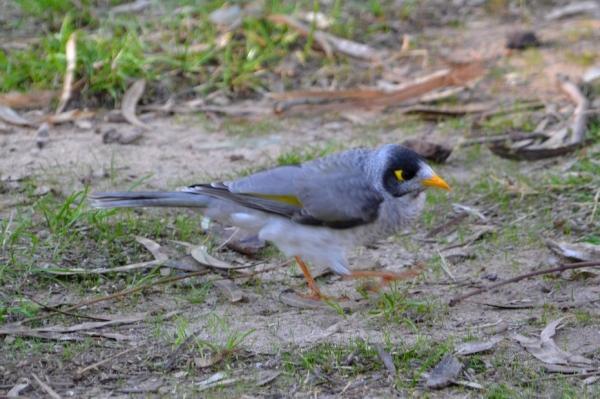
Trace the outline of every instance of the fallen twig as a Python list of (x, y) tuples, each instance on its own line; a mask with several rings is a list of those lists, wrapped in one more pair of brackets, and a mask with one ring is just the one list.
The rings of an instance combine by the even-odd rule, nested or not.
[(600, 375), (600, 370), (596, 371), (583, 373), (567, 374), (556, 374), (552, 376), (538, 378), (536, 379), (523, 380), (522, 382), (525, 383), (529, 383), (541, 381), (553, 380), (559, 377), (561, 378), (580, 377), (586, 377), (591, 376)]
[(49, 385), (44, 382), (34, 373), (32, 373), (33, 378), (34, 378), (40, 387), (45, 391), (54, 399), (61, 399), (61, 396), (56, 393)]
[(456, 216), (448, 221), (430, 230), (425, 236), (425, 238), (430, 238), (440, 233), (450, 229), (450, 228), (454, 228), (460, 224), (462, 220), (463, 220), (469, 216), (469, 212), (462, 212)]
[(600, 7), (597, 1), (581, 1), (576, 3), (568, 2), (566, 6), (563, 6), (555, 8), (549, 13), (544, 17), (546, 21), (554, 21), (562, 18), (569, 17), (582, 13), (587, 12), (593, 12), (597, 11)]
[(561, 88), (570, 98), (576, 105), (573, 115), (574, 120), (571, 126), (572, 135), (571, 140), (572, 143), (580, 143), (584, 141), (587, 124), (588, 112), (590, 104), (579, 88), (579, 87), (569, 80), (568, 76), (559, 74), (557, 76)]
[(64, 78), (62, 94), (60, 99), (59, 104), (55, 113), (57, 115), (62, 113), (66, 107), (71, 97), (73, 82), (74, 74), (76, 66), (76, 32), (73, 32), (70, 36), (67, 42), (65, 52), (67, 64)]
[(397, 372), (396, 368), (393, 362), (393, 360), (390, 354), (385, 351), (382, 346), (378, 343), (374, 343), (373, 345), (377, 351), (379, 355), (380, 358), (388, 370), (391, 376), (394, 377), (396, 376)]
[(121, 356), (131, 352), (137, 349), (139, 349), (146, 345), (146, 343), (143, 343), (139, 345), (128, 349), (117, 354), (111, 357), (84, 368), (77, 371), (77, 374), (80, 376), (85, 372), (93, 368), (95, 368), (101, 365), (111, 361)]
[[(211, 270), (204, 270), (202, 271), (194, 272), (181, 276), (171, 277), (148, 283), (138, 287), (123, 291), (114, 294), (80, 303), (64, 309), (61, 313), (67, 313), (82, 307), (109, 300), (129, 295), (157, 285), (164, 284), (193, 277), (205, 275), (212, 272)], [(270, 267), (252, 273), (220, 278), (215, 280), (243, 278), (251, 277), (277, 269), (287, 265), (294, 260), (289, 260)], [(28, 319), (21, 322), (22, 323), (45, 319), (49, 317), (57, 315), (59, 313), (55, 313), (50, 315), (44, 315)]]
[(476, 137), (477, 138), (468, 139), (460, 143), (460, 147), (466, 147), (479, 144), (490, 143), (500, 143), (509, 140), (516, 141), (526, 139), (533, 139), (540, 138), (545, 139), (549, 136), (543, 133), (513, 133), (507, 134), (494, 136)]
[(131, 124), (142, 128), (146, 130), (152, 130), (151, 128), (139, 119), (136, 115), (136, 108), (139, 100), (144, 92), (146, 86), (146, 82), (144, 79), (140, 79), (129, 87), (123, 96), (121, 107), (122, 114), (125, 120)]
[(175, 362), (180, 356), (182, 353), (184, 348), (189, 346), (190, 344), (201, 331), (204, 327), (194, 332), (188, 336), (186, 340), (175, 349), (168, 358), (163, 364), (163, 369), (167, 371), (171, 370), (171, 369)]
[(476, 290), (450, 300), (449, 305), (451, 307), (455, 306), (459, 302), (463, 301), (465, 299), (504, 285), (520, 281), (522, 280), (540, 275), (554, 273), (559, 273), (568, 270), (593, 266), (600, 266), (600, 262), (596, 261), (594, 262), (581, 262), (559, 266), (551, 269), (540, 270), (522, 275), (506, 280), (500, 282), (481, 289)]
[[(453, 68), (441, 70), (424, 77), (405, 84), (390, 92), (374, 89), (362, 89), (331, 91), (327, 90), (303, 91), (280, 94), (270, 93), (268, 97), (288, 103), (278, 112), (297, 105), (288, 101), (302, 99), (306, 102), (325, 99), (331, 103), (312, 105), (296, 106), (296, 112), (305, 112), (314, 108), (319, 112), (330, 111), (341, 111), (358, 108), (363, 109), (368, 108), (393, 106), (412, 98), (418, 97), (439, 87), (460, 85), (469, 80), (479, 77), (483, 70), (483, 65), (479, 60)], [(277, 112), (279, 103), (274, 106)]]
[(287, 15), (271, 15), (266, 18), (273, 22), (286, 24), (299, 32), (301, 35), (308, 36), (312, 35), (315, 42), (321, 47), (328, 57), (332, 56), (334, 51), (353, 57), (370, 60), (377, 60), (382, 56), (383, 52), (374, 49), (367, 45), (341, 38), (335, 36), (318, 30), (313, 30), (308, 26)]
[(59, 309), (42, 303), (37, 301), (30, 296), (19, 291), (19, 294), (24, 296), (41, 307), (48, 311), (56, 312), (56, 313), (77, 318), (81, 318), (99, 321), (106, 321), (106, 318), (102, 318), (91, 316), (72, 313), (63, 311)]

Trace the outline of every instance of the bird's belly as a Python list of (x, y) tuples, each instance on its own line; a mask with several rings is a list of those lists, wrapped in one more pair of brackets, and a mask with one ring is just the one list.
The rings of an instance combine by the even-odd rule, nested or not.
[(346, 257), (349, 250), (361, 245), (366, 245), (388, 237), (396, 233), (402, 228), (414, 221), (421, 212), (424, 204), (425, 195), (422, 193), (409, 199), (403, 197), (397, 200), (382, 203), (379, 216), (375, 221), (359, 226), (346, 229), (334, 229), (322, 226), (315, 226), (298, 224), (284, 217), (251, 211), (231, 214), (230, 222), (234, 225), (258, 234), (261, 239), (271, 242), (277, 246), (279, 250), (289, 257), (296, 256), (303, 260), (328, 267), (338, 274), (349, 274)]

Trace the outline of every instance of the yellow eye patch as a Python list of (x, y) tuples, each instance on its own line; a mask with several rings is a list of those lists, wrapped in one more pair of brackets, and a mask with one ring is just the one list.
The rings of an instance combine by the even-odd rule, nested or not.
[(394, 171), (394, 172), (396, 176), (399, 181), (403, 181), (405, 180), (402, 175), (403, 175), (403, 170), (398, 170)]

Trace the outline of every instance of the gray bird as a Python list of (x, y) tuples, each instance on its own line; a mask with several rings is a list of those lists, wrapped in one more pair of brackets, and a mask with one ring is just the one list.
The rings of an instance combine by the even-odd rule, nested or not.
[(403, 279), (404, 275), (383, 271), (353, 271), (348, 268), (347, 254), (353, 247), (369, 244), (392, 235), (418, 218), (424, 208), (426, 187), (435, 187), (451, 190), (450, 186), (435, 173), (417, 153), (403, 146), (389, 144), (376, 150), (354, 149), (296, 165), (281, 166), (259, 172), (235, 181), (219, 182), (189, 186), (178, 192), (110, 192), (90, 195), (94, 206), (100, 208), (144, 207), (186, 207), (194, 209), (209, 218), (229, 224), (257, 234), (263, 240), (271, 241), (287, 256), (294, 257), (305, 276), (312, 293), (311, 298), (323, 298), (304, 261), (329, 267), (334, 272), (345, 277), (380, 277), (384, 280)]

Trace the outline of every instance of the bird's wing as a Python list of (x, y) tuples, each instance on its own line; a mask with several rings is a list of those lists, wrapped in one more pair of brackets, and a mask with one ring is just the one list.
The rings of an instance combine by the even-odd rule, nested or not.
[(294, 180), (301, 170), (300, 165), (286, 165), (258, 172), (233, 182), (225, 182), (224, 184), (234, 193), (256, 196), (262, 198), (276, 200), (294, 205), (300, 206), (294, 188)]
[(290, 218), (301, 210), (301, 205), (294, 191), (293, 182), (300, 170), (300, 166), (291, 165), (274, 168), (259, 172), (233, 182), (224, 182), (196, 185), (184, 188), (183, 191), (208, 195), (219, 198), (252, 208), (285, 216)]
[(292, 218), (296, 221), (305, 224), (319, 224), (335, 228), (348, 228), (370, 222), (377, 218), (380, 205), (384, 198), (374, 187), (368, 179), (364, 169), (365, 162), (369, 154), (369, 150), (354, 150), (302, 164), (301, 170), (294, 182), (297, 197), (302, 206), (302, 210)]
[(240, 204), (252, 208), (288, 217), (300, 224), (327, 226), (340, 229), (353, 227), (370, 222), (377, 218), (380, 203), (384, 200), (382, 196), (367, 179), (363, 168), (364, 160), (368, 154), (368, 150), (354, 150), (301, 164), (277, 167), (256, 173), (236, 181), (198, 185), (187, 187), (182, 191), (204, 194)]

